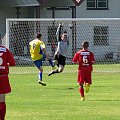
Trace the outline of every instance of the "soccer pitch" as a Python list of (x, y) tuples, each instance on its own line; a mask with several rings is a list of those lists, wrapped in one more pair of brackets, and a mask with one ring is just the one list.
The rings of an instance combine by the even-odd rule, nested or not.
[[(10, 68), (10, 80), (12, 88), (12, 93), (8, 95), (7, 95), (6, 99), (7, 105), (7, 109), (6, 120), (119, 120), (120, 118), (120, 92), (119, 94), (120, 88), (120, 73), (118, 72), (110, 72), (108, 71), (113, 69), (115, 69), (119, 70), (120, 69), (120, 65), (118, 63), (117, 67), (113, 65), (112, 68), (108, 65), (104, 67), (100, 65), (94, 65), (94, 69), (99, 71), (97, 72), (93, 72), (93, 77), (92, 75), (93, 82), (92, 87), (91, 85), (89, 93), (85, 93), (86, 100), (85, 101), (81, 101), (80, 99), (80, 95), (78, 91), (77, 76), (77, 65), (67, 66), (66, 67), (64, 72), (60, 74), (56, 74), (49, 77), (48, 78), (46, 70), (47, 71), (49, 72), (48, 66), (44, 67), (45, 71), (43, 75), (43, 81), (47, 83), (47, 86), (42, 86), (37, 83), (38, 78), (37, 73), (36, 71), (36, 74), (12, 74), (12, 71), (15, 70), (19, 72), (17, 68)], [(108, 72), (99, 72), (101, 68)], [(26, 71), (27, 68), (21, 67), (21, 69)], [(37, 71), (36, 67), (32, 67), (31, 70), (34, 68)], [(76, 72), (69, 72), (70, 70), (75, 71)], [(29, 68), (28, 71), (30, 70)]]

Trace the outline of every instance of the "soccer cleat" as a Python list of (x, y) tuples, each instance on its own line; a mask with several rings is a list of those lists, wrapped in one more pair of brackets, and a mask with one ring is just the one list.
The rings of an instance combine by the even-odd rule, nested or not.
[(42, 85), (42, 86), (46, 86), (46, 83), (42, 82), (43, 81), (38, 80), (38, 83)]
[(56, 69), (55, 65), (53, 68), (52, 66), (52, 70), (55, 70)]
[(81, 101), (85, 101), (85, 97), (81, 97)]
[(90, 84), (88, 83), (86, 83), (85, 86), (86, 93), (90, 92), (89, 91), (89, 88)]
[(53, 70), (47, 75), (50, 76), (51, 76), (53, 73), (54, 75)]

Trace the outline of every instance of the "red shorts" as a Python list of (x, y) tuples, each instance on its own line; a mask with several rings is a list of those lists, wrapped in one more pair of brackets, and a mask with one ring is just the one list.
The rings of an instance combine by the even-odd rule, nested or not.
[(91, 70), (85, 70), (87, 69), (83, 70), (78, 70), (78, 83), (83, 83), (81, 84), (87, 83), (92, 84), (91, 74)]
[(1, 75), (0, 78), (0, 94), (6, 94), (11, 92), (11, 89), (8, 76), (6, 75)]

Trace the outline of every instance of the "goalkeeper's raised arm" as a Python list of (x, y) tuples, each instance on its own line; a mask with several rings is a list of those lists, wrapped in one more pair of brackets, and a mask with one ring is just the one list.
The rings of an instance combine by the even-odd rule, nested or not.
[(61, 23), (60, 22), (56, 32), (57, 41), (61, 41), (62, 28), (63, 26), (62, 25), (64, 24)]
[(63, 28), (63, 23), (59, 23), (59, 25), (57, 29), (56, 34), (57, 41), (61, 41), (62, 40), (61, 37), (63, 33), (66, 33), (67, 35), (67, 42), (69, 40), (70, 32), (72, 28), (73, 27), (69, 25), (69, 29), (70, 28), (68, 32), (65, 30), (62, 34)]

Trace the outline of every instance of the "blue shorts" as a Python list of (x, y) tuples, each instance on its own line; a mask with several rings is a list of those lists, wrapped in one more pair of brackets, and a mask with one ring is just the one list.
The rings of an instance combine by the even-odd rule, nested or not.
[(44, 53), (43, 56), (41, 59), (34, 61), (33, 61), (35, 65), (38, 69), (42, 67), (42, 61), (45, 61), (46, 57), (46, 55)]

